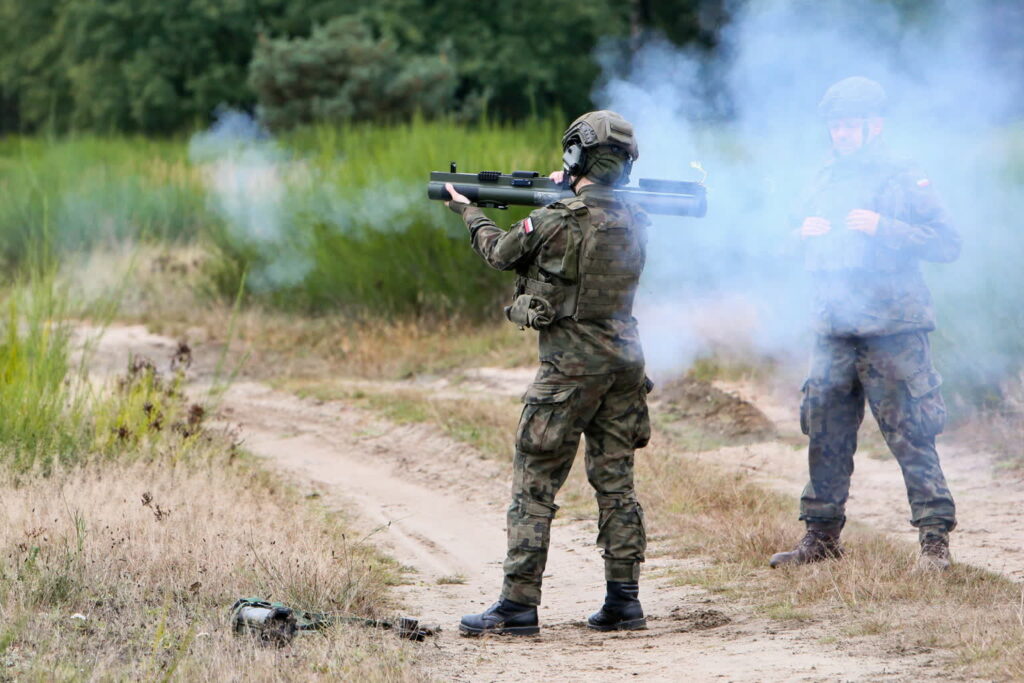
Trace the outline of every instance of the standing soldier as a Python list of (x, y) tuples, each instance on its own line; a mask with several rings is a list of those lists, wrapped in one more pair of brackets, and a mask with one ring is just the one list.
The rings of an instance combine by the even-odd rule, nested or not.
[(638, 577), (646, 546), (643, 513), (633, 488), (634, 449), (645, 447), (651, 431), (645, 397), (652, 386), (645, 376), (643, 355), (631, 306), (646, 257), (646, 215), (637, 207), (617, 200), (612, 188), (626, 183), (638, 151), (631, 124), (612, 111), (594, 111), (579, 117), (562, 136), (564, 172), (551, 174), (557, 182), (567, 177), (576, 196), (534, 211), (506, 233), (448, 184), (449, 207), (464, 218), (475, 251), (492, 267), (518, 273), (513, 301), (505, 313), (510, 322), (539, 330), (539, 371), (526, 393), (516, 440), (511, 504), (507, 514), (508, 551), (504, 564), (505, 577), (500, 599), (483, 613), (464, 616), (459, 629), (468, 636), (489, 633), (525, 635), (539, 633), (537, 609), (548, 551), (551, 522), (558, 508), (554, 501), (572, 466), (582, 434), (586, 436), (586, 473), (596, 493), (599, 512), (598, 544), (603, 548), (607, 593), (603, 607), (588, 619), (588, 627), (602, 631), (645, 628), (646, 623), (638, 596)]
[(927, 177), (909, 163), (891, 157), (881, 141), (886, 94), (879, 84), (864, 77), (850, 77), (829, 87), (818, 107), (828, 126), (834, 155), (813, 184), (800, 232), (805, 248), (805, 260), (815, 282), (816, 339), (800, 412), (801, 429), (809, 436), (809, 481), (801, 497), (801, 517), (808, 529), (795, 550), (772, 555), (770, 566), (807, 563), (841, 555), (840, 532), (843, 526), (859, 426), (863, 420), (865, 397), (887, 444), (902, 469), (911, 509), (911, 524), (919, 530), (921, 550), (918, 567), (923, 570), (944, 570), (950, 566), (949, 533), (956, 525), (955, 507), (935, 450), (935, 436), (942, 431), (946, 413), (940, 390), (941, 378), (932, 365), (928, 333), (936, 328), (930, 294), (920, 271), (919, 261), (950, 262), (957, 258), (962, 244)]

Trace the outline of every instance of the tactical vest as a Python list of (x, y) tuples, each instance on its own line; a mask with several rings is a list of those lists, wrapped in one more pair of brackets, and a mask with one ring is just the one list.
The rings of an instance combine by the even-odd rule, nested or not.
[(863, 233), (845, 229), (844, 222), (848, 213), (855, 209), (866, 209), (877, 210), (876, 199), (883, 189), (891, 183), (905, 168), (893, 166), (867, 172), (856, 173), (848, 171), (839, 175), (833, 173), (826, 182), (819, 185), (805, 206), (807, 215), (820, 216), (829, 221), (833, 228), (826, 234), (807, 241), (804, 245), (805, 268), (812, 272), (829, 272), (855, 270), (873, 270), (876, 266), (876, 248), (872, 239)]
[[(516, 324), (540, 329), (566, 317), (581, 321), (631, 317), (635, 294), (644, 263), (643, 245), (633, 220), (627, 226), (604, 221), (594, 224), (591, 212), (578, 196), (557, 203), (551, 206), (569, 210), (572, 215), (567, 227), (571, 232), (567, 245), (563, 273), (570, 282), (549, 281), (535, 264), (529, 265), (517, 280), (514, 303), (505, 310), (507, 317)], [(623, 206), (633, 217), (634, 207)]]

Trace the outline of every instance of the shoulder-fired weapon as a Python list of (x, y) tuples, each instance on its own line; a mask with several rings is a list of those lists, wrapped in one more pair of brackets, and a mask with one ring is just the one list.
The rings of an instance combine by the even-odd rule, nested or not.
[[(428, 199), (446, 201), (451, 198), (444, 185), (448, 182), (475, 205), (487, 208), (505, 209), (513, 205), (542, 207), (574, 195), (571, 189), (533, 171), (517, 171), (507, 174), (496, 171), (484, 171), (476, 173), (459, 173), (453, 161), (448, 172), (431, 172), (427, 188)], [(635, 203), (650, 214), (704, 217), (707, 211), (706, 188), (702, 182), (666, 180), (640, 178), (636, 186), (616, 187), (613, 193), (622, 200)]]

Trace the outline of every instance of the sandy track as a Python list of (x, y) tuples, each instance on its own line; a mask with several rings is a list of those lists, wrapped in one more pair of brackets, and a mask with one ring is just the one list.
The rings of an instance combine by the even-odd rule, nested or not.
[[(592, 633), (582, 626), (582, 618), (597, 607), (603, 592), (602, 563), (593, 542), (597, 526), (584, 522), (559, 522), (555, 529), (542, 617), (545, 629), (539, 638), (470, 640), (458, 636), (454, 628), (463, 612), (480, 610), (495, 600), (500, 583), (504, 541), (504, 507), (507, 496), (507, 468), (437, 434), (430, 426), (393, 426), (364, 411), (333, 402), (318, 405), (250, 382), (234, 385), (227, 395), (228, 418), (241, 424), (247, 448), (281, 468), (323, 488), (349, 509), (357, 509), (372, 528), (386, 527), (372, 536), (405, 564), (418, 568), (414, 582), (401, 590), (410, 609), (447, 627), (430, 659), (431, 670), (445, 680), (513, 680), (528, 675), (550, 680), (618, 680), (635, 674), (646, 680), (677, 680), (681, 670), (700, 679), (720, 677), (730, 680), (833, 680), (838, 677), (878, 680), (906, 673), (905, 664), (838, 651), (822, 652), (816, 641), (822, 634), (780, 629), (776, 623), (748, 615), (742, 606), (718, 602), (697, 589), (671, 586), (665, 579), (645, 580), (643, 598), (652, 626), (644, 633), (608, 636)], [(644, 569), (655, 576), (676, 562), (654, 558)], [(731, 623), (702, 630), (716, 611)], [(465, 582), (460, 584), (439, 583), (456, 576)], [(659, 555), (656, 541), (651, 555)]]
[[(265, 459), (268, 465), (323, 493), (326, 501), (355, 513), (370, 539), (416, 572), (400, 592), (410, 612), (445, 626), (439, 638), (423, 646), (427, 669), (440, 680), (483, 681), (539, 679), (557, 681), (618, 681), (630, 676), (644, 681), (707, 680), (753, 681), (916, 680), (937, 676), (927, 657), (881, 652), (877, 643), (821, 644), (832, 631), (821, 623), (784, 628), (779, 623), (752, 614), (748, 606), (709, 595), (697, 588), (673, 586), (664, 571), (684, 562), (664, 558), (659, 540), (653, 538), (641, 593), (651, 626), (644, 632), (608, 635), (587, 631), (581, 620), (597, 607), (604, 591), (601, 559), (593, 543), (595, 523), (556, 519), (541, 618), (544, 629), (539, 637), (468, 639), (457, 635), (459, 616), (485, 607), (495, 599), (500, 586), (504, 539), (504, 509), (508, 496), (509, 464), (493, 462), (425, 425), (397, 426), (345, 403), (303, 400), (250, 381), (234, 384), (224, 397), (223, 417), (240, 428), (245, 447)], [(129, 351), (163, 361), (174, 350), (174, 343), (136, 326), (110, 329), (97, 349), (95, 366), (100, 372), (121, 368)], [(480, 391), (501, 391), (494, 383), (483, 382)], [(205, 364), (200, 353), (199, 375)]]

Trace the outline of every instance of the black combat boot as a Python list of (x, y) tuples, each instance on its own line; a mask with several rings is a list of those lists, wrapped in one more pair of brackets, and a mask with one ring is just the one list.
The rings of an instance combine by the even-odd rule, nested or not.
[(639, 588), (637, 583), (613, 582), (607, 582), (607, 590), (604, 604), (600, 610), (589, 617), (587, 621), (588, 628), (600, 631), (627, 630), (637, 630), (646, 628), (646, 622), (641, 604), (638, 598)]
[(539, 633), (537, 607), (514, 602), (506, 599), (501, 599), (482, 613), (478, 614), (467, 615), (462, 618), (459, 629), (463, 635), (472, 636), (478, 636), (486, 634), (509, 635), (534, 635)]
[(775, 568), (784, 565), (798, 565), (838, 558), (843, 555), (844, 550), (839, 540), (842, 524), (836, 525), (826, 525), (811, 523), (807, 525), (807, 532), (794, 550), (774, 554), (770, 560), (770, 567)]

